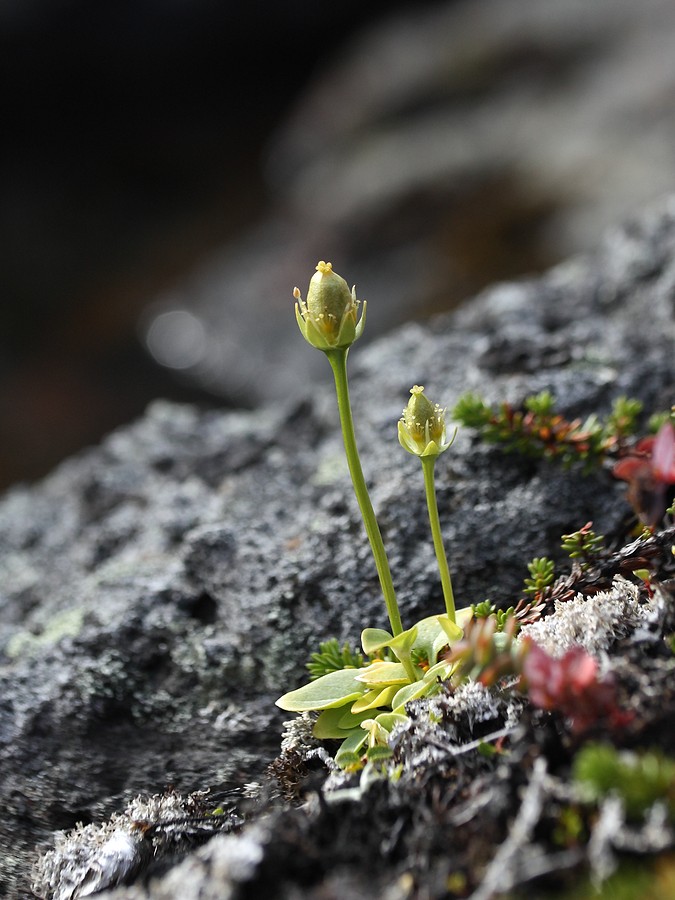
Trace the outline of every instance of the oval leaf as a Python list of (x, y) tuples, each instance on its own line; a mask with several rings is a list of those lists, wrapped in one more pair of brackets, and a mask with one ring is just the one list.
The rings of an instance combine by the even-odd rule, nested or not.
[(375, 722), (386, 731), (390, 733), (396, 725), (404, 723), (408, 721), (408, 717), (405, 715), (392, 712), (387, 712), (379, 715), (375, 718)]
[(363, 651), (369, 656), (381, 649), (388, 646), (393, 637), (390, 633), (382, 629), (368, 628), (362, 631), (361, 640)]
[(392, 684), (404, 684), (410, 681), (404, 667), (401, 663), (397, 663), (385, 661), (378, 661), (365, 668), (358, 670), (357, 679), (370, 688)]
[(405, 704), (410, 701), (420, 698), (430, 691), (431, 685), (427, 682), (421, 681), (406, 685), (400, 689), (393, 698), (391, 704), (394, 712), (403, 715)]
[(323, 710), (314, 724), (313, 731), (314, 736), (322, 740), (331, 739), (344, 739), (354, 728), (358, 728), (360, 724), (370, 713), (365, 711), (359, 715), (355, 715), (345, 706)]
[(276, 701), (276, 705), (285, 710), (296, 712), (327, 709), (342, 706), (351, 701), (358, 699), (366, 690), (365, 685), (356, 680), (356, 675), (365, 670), (344, 669), (328, 673), (300, 688), (285, 694)]
[(335, 757), (335, 761), (341, 768), (358, 763), (359, 759), (357, 755), (366, 742), (368, 734), (360, 728), (358, 728), (346, 738), (337, 752)]
[(358, 713), (367, 710), (371, 710), (391, 705), (391, 700), (399, 688), (395, 685), (391, 685), (382, 689), (378, 688), (369, 691), (356, 701), (351, 707), (352, 713)]

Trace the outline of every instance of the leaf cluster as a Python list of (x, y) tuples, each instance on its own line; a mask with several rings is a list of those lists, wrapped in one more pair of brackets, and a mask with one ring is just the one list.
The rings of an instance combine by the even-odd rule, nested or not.
[(550, 586), (554, 579), (554, 562), (546, 557), (535, 557), (528, 563), (527, 567), (530, 574), (525, 580), (524, 592), (528, 595), (535, 596), (541, 595), (548, 586)]
[(476, 604), (471, 604), (470, 608), (474, 619), (486, 619), (493, 616), (497, 626), (496, 631), (500, 632), (504, 631), (509, 619), (513, 617), (516, 609), (512, 606), (507, 609), (498, 609), (489, 599)]
[(572, 533), (562, 535), (562, 547), (567, 553), (571, 559), (582, 559), (586, 565), (596, 556), (604, 550), (604, 535), (598, 535), (592, 529), (592, 522), (588, 522), (580, 529)]
[(506, 450), (537, 458), (557, 458), (566, 466), (582, 460), (587, 471), (601, 463), (607, 455), (615, 454), (629, 436), (635, 432), (642, 405), (638, 400), (620, 397), (615, 401), (611, 412), (604, 421), (594, 415), (584, 419), (569, 419), (556, 411), (556, 399), (548, 390), (525, 398), (522, 409), (505, 402), (491, 407), (479, 396), (469, 392), (460, 397), (452, 411), (452, 418), (464, 425), (478, 430), (486, 442), (503, 444)]
[[(395, 636), (382, 629), (366, 628), (361, 635), (362, 649), (369, 662), (356, 668), (346, 667), (326, 672), (303, 686), (282, 696), (276, 703), (283, 709), (295, 712), (317, 711), (319, 715), (314, 725), (314, 735), (320, 739), (335, 739), (343, 741), (334, 759), (343, 768), (361, 767), (365, 759), (372, 761), (387, 756), (388, 738), (395, 725), (406, 720), (405, 704), (411, 700), (434, 694), (453, 671), (445, 658), (447, 649), (462, 637), (463, 629), (446, 615), (436, 615), (421, 620), (411, 628)], [(328, 661), (334, 662), (343, 656), (336, 642), (328, 642), (310, 664), (317, 669)], [(471, 615), (470, 609), (458, 613), (459, 621), (466, 622)], [(349, 653), (348, 658), (352, 661), (356, 656)]]

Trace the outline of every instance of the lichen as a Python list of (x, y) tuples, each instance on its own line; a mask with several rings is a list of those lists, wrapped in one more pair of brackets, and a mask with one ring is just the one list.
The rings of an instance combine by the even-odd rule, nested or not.
[(218, 832), (228, 830), (239, 822), (232, 812), (211, 812), (206, 802), (208, 792), (195, 792), (186, 796), (170, 791), (146, 797), (135, 797), (122, 813), (115, 813), (108, 820), (98, 824), (78, 825), (71, 832), (56, 832), (54, 839), (54, 847), (40, 856), (34, 869), (32, 890), (39, 897), (51, 900), (74, 900), (129, 881), (153, 859), (197, 843)]
[(573, 646), (580, 646), (593, 655), (607, 651), (611, 645), (634, 629), (642, 621), (646, 621), (651, 611), (650, 605), (641, 605), (638, 601), (638, 587), (621, 576), (615, 576), (611, 589), (588, 596), (579, 593), (574, 599), (564, 601), (556, 600), (553, 613), (537, 622), (523, 626), (520, 632), (520, 638), (530, 638), (552, 656), (559, 658)]

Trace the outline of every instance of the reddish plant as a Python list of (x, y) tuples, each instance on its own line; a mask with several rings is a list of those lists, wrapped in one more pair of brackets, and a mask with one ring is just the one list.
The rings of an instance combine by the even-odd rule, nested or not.
[(670, 422), (665, 422), (655, 436), (651, 436), (638, 442), (632, 450), (615, 464), (612, 471), (614, 476), (629, 483), (627, 498), (643, 523), (652, 527), (656, 526), (663, 517), (666, 507), (668, 486), (675, 484), (675, 429)]
[(614, 684), (610, 677), (598, 678), (598, 662), (581, 647), (572, 647), (560, 658), (553, 657), (534, 642), (529, 642), (529, 648), (523, 661), (521, 687), (526, 691), (531, 702), (536, 706), (545, 710), (556, 710), (570, 719), (573, 731), (579, 733), (602, 721), (613, 727), (620, 727), (628, 722), (629, 716), (617, 708)]

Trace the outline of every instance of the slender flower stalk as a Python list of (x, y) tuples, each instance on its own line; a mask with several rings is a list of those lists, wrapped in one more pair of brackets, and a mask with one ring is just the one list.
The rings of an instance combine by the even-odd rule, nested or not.
[(398, 434), (400, 443), (408, 452), (419, 457), (422, 464), (426, 498), (433, 540), (445, 602), (447, 614), (452, 622), (456, 622), (456, 611), (450, 574), (442, 538), (435, 491), (434, 470), (436, 458), (450, 446), (455, 436), (447, 440), (444, 409), (431, 403), (425, 395), (423, 387), (416, 385), (411, 390), (411, 397), (398, 424)]
[(293, 293), (296, 303), (296, 318), (301, 332), (308, 343), (326, 354), (333, 371), (345, 451), (355, 492), (373, 554), (393, 634), (397, 636), (403, 629), (389, 565), (380, 531), (367, 489), (356, 444), (349, 394), (346, 364), (349, 347), (361, 335), (365, 322), (366, 301), (359, 320), (355, 287), (350, 291), (345, 280), (334, 271), (330, 262), (320, 261), (310, 282), (306, 302), (296, 286)]
[(442, 537), (436, 497), (434, 472), (436, 457), (432, 456), (421, 457), (427, 505), (435, 553), (439, 570), (447, 614), (452, 622), (456, 622), (456, 611), (451, 578)]
[(401, 619), (386, 552), (367, 488), (360, 461), (355, 438), (349, 393), (346, 364), (348, 348), (324, 351), (331, 365), (334, 377), (340, 419), (345, 450), (352, 482), (374, 558), (382, 590), (393, 635), (399, 635), (403, 630)]

